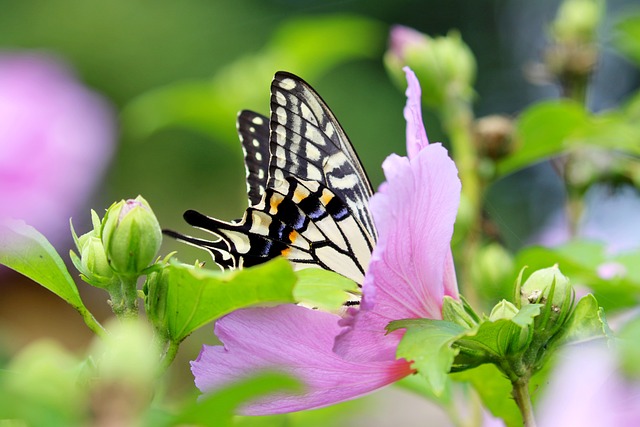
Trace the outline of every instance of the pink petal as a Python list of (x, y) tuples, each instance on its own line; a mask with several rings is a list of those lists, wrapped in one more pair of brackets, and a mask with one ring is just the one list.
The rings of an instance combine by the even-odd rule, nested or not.
[(283, 305), (277, 307), (244, 309), (232, 313), (217, 321), (215, 332), (225, 346), (204, 346), (197, 360), (192, 363), (192, 371), (196, 379), (196, 385), (204, 392), (217, 389), (263, 369), (276, 370), (288, 373), (300, 379), (306, 387), (306, 393), (299, 395), (273, 395), (247, 405), (242, 410), (243, 414), (258, 415), (290, 412), (320, 407), (361, 396), (404, 377), (412, 372), (407, 362), (391, 359), (385, 362), (355, 361), (344, 360), (332, 351), (334, 340), (340, 331), (339, 316), (294, 305)]
[(407, 101), (404, 111), (404, 116), (407, 123), (406, 128), (407, 152), (409, 158), (413, 158), (425, 147), (429, 144), (428, 138), (423, 124), (421, 108), (421, 89), (418, 81), (413, 71), (408, 67), (403, 68), (406, 75), (408, 86), (406, 91)]
[(588, 427), (605, 426), (640, 426), (640, 383), (627, 380), (618, 368), (616, 353), (603, 342), (592, 342), (580, 345), (567, 347), (559, 359), (559, 363), (544, 394), (540, 400), (537, 409), (538, 426), (545, 427), (571, 425)]
[(0, 52), (0, 219), (11, 217), (24, 220), (42, 232), (54, 243), (69, 236), (68, 219), (82, 208), (100, 180), (115, 147), (116, 135), (114, 110), (102, 98), (82, 85), (64, 65), (47, 55), (24, 52)]
[(440, 144), (433, 144), (425, 147), (412, 159), (392, 155), (387, 158), (383, 165), (387, 182), (371, 200), (370, 205), (379, 234), (379, 238), (363, 286), (363, 299), (360, 311), (354, 314), (354, 318), (342, 322), (349, 328), (336, 341), (335, 350), (353, 360), (365, 358), (373, 360), (388, 360), (393, 358), (401, 333), (395, 333), (385, 336), (385, 327), (390, 321), (409, 318), (425, 318), (440, 319), (443, 295), (457, 295), (450, 249), (450, 244), (460, 196), (461, 186), (454, 163)]

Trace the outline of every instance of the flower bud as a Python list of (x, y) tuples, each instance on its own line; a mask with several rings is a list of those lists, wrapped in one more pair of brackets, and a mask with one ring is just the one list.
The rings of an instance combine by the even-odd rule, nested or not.
[(536, 271), (528, 278), (520, 290), (521, 302), (522, 305), (531, 304), (543, 304), (542, 313), (536, 320), (536, 327), (543, 329), (549, 329), (553, 334), (570, 315), (574, 305), (575, 296), (575, 292), (568, 278), (561, 273), (557, 265)]
[(604, 12), (604, 5), (602, 0), (565, 0), (560, 6), (555, 20), (552, 25), (552, 32), (557, 42), (564, 43), (589, 43), (595, 41), (598, 27), (602, 19)]
[(160, 269), (149, 274), (146, 279), (143, 289), (145, 296), (145, 310), (148, 319), (160, 337), (166, 340), (169, 338), (169, 334), (166, 322), (166, 316), (167, 294), (169, 286), (169, 282), (170, 268), (167, 262), (170, 255), (160, 265)]
[(70, 250), (70, 256), (75, 266), (81, 274), (81, 278), (90, 285), (102, 288), (109, 288), (117, 282), (114, 272), (108, 262), (102, 241), (100, 237), (100, 221), (95, 211), (92, 211), (92, 217), (94, 228), (89, 232), (78, 237), (71, 223), (71, 228), (73, 237), (80, 255), (79, 256), (74, 252)]
[(483, 155), (494, 160), (499, 160), (512, 152), (513, 146), (514, 127), (513, 122), (510, 118), (499, 115), (492, 115), (478, 119), (475, 124), (474, 128), (475, 140), (478, 151)]
[(155, 216), (148, 203), (139, 195), (136, 199), (123, 200), (114, 204), (108, 209), (102, 224), (102, 231), (101, 236), (109, 264), (118, 274), (126, 276), (135, 276), (140, 275), (142, 271), (150, 265), (157, 254), (162, 240), (161, 228)]
[(404, 76), (401, 69), (407, 65), (415, 72), (422, 86), (423, 102), (433, 108), (439, 109), (451, 102), (469, 102), (474, 94), (472, 86), (475, 79), (476, 65), (474, 56), (457, 32), (451, 32), (445, 37), (432, 38), (408, 27), (395, 26), (391, 29), (389, 41), (389, 48), (384, 57), (385, 64), (389, 73), (400, 83), (404, 85)]
[(474, 284), (485, 296), (491, 299), (502, 299), (513, 295), (513, 278), (514, 262), (510, 253), (501, 245), (497, 243), (492, 243), (479, 249), (477, 255), (473, 258), (470, 269), (471, 276)]

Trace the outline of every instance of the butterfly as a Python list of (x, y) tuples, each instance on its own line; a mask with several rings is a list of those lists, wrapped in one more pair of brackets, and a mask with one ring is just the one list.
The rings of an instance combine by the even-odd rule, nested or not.
[(313, 267), (333, 270), (361, 285), (378, 235), (367, 203), (373, 192), (370, 182), (352, 145), (337, 119), (317, 92), (301, 78), (288, 72), (277, 72), (271, 84), (270, 117), (246, 110), (240, 112), (237, 119), (237, 128), (244, 154), (247, 186), (248, 206), (242, 218), (234, 221), (222, 221), (192, 210), (185, 211), (184, 217), (187, 223), (216, 235), (219, 239), (211, 241), (169, 231), (169, 235), (209, 251), (218, 265), (224, 269), (233, 269), (257, 265), (278, 256), (284, 256), (298, 269)]

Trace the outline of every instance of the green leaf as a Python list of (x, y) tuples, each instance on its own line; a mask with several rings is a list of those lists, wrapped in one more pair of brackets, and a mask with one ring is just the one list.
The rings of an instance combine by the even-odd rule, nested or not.
[(640, 66), (640, 14), (627, 17), (617, 24), (616, 31), (614, 42), (618, 49), (626, 55), (630, 59)]
[(165, 315), (167, 332), (172, 341), (180, 342), (196, 329), (234, 310), (258, 304), (294, 303), (293, 290), (296, 279), (290, 264), (287, 260), (279, 258), (258, 266), (236, 271), (222, 272), (207, 270), (190, 266), (173, 261), (167, 265), (166, 302)]
[(495, 416), (502, 418), (508, 427), (522, 427), (522, 418), (518, 409), (511, 395), (512, 386), (510, 381), (501, 373), (495, 365), (489, 364), (485, 364), (470, 370), (451, 374), (451, 379), (455, 381), (470, 382), (480, 396), (485, 407)]
[(504, 175), (545, 159), (561, 152), (565, 147), (565, 141), (574, 131), (587, 124), (587, 113), (581, 105), (571, 101), (564, 100), (560, 101), (551, 101), (538, 103), (524, 111), (518, 120), (516, 132), (519, 145), (518, 149), (504, 160), (498, 164), (498, 173)]
[(343, 307), (344, 303), (355, 295), (360, 295), (361, 291), (355, 282), (341, 275), (331, 271), (317, 268), (308, 268), (295, 272), (298, 279), (293, 292), (295, 300), (308, 306), (315, 307), (327, 311), (337, 310)]
[(573, 312), (564, 327), (559, 344), (564, 344), (612, 336), (602, 308), (598, 304), (597, 300), (591, 293), (581, 298), (575, 307)]
[(617, 111), (596, 115), (589, 114), (581, 104), (567, 100), (540, 102), (523, 112), (517, 124), (516, 135), (519, 145), (515, 151), (498, 164), (498, 174), (505, 175), (545, 159), (579, 147), (589, 146), (593, 148), (618, 150), (635, 155), (640, 155), (640, 146), (637, 142), (640, 137), (640, 127), (632, 114)]
[(408, 319), (391, 322), (387, 328), (389, 332), (399, 329), (407, 329), (397, 349), (397, 357), (413, 361), (412, 367), (418, 371), (420, 375), (424, 376), (433, 392), (437, 396), (441, 395), (445, 389), (447, 377), (458, 351), (451, 346), (453, 342), (466, 332), (465, 328), (454, 323), (446, 321), (429, 319)]
[(9, 221), (0, 225), (0, 263), (24, 275), (57, 295), (77, 310), (85, 319), (92, 318), (80, 297), (76, 284), (71, 276), (62, 259), (48, 240), (34, 228), (21, 221)]
[(266, 372), (250, 378), (239, 381), (207, 395), (197, 403), (188, 406), (176, 419), (174, 425), (195, 424), (209, 427), (220, 427), (233, 425), (232, 420), (237, 409), (243, 404), (262, 396), (278, 392), (296, 392), (301, 390), (300, 384), (292, 378), (283, 374)]
[(299, 74), (306, 80), (312, 81), (335, 66), (349, 59), (378, 57), (384, 45), (385, 29), (379, 22), (358, 16), (337, 14), (307, 18), (297, 18), (280, 25), (277, 31), (262, 49), (254, 54), (242, 57), (221, 70), (212, 79), (181, 82), (145, 93), (128, 105), (123, 114), (126, 129), (136, 134), (138, 138), (147, 136), (166, 127), (179, 126), (198, 131), (222, 141), (237, 141), (234, 128), (228, 125), (234, 122), (238, 111), (248, 108), (263, 112), (267, 106), (269, 84), (276, 70), (286, 70)]

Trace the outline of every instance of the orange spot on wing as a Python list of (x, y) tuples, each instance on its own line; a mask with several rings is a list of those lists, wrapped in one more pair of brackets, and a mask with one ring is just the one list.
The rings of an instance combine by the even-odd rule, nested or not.
[(320, 198), (321, 202), (325, 205), (326, 205), (332, 200), (333, 196), (328, 190), (324, 189)]
[(271, 214), (275, 214), (280, 203), (281, 203), (283, 199), (280, 195), (276, 196), (275, 193), (270, 199), (270, 212)]

